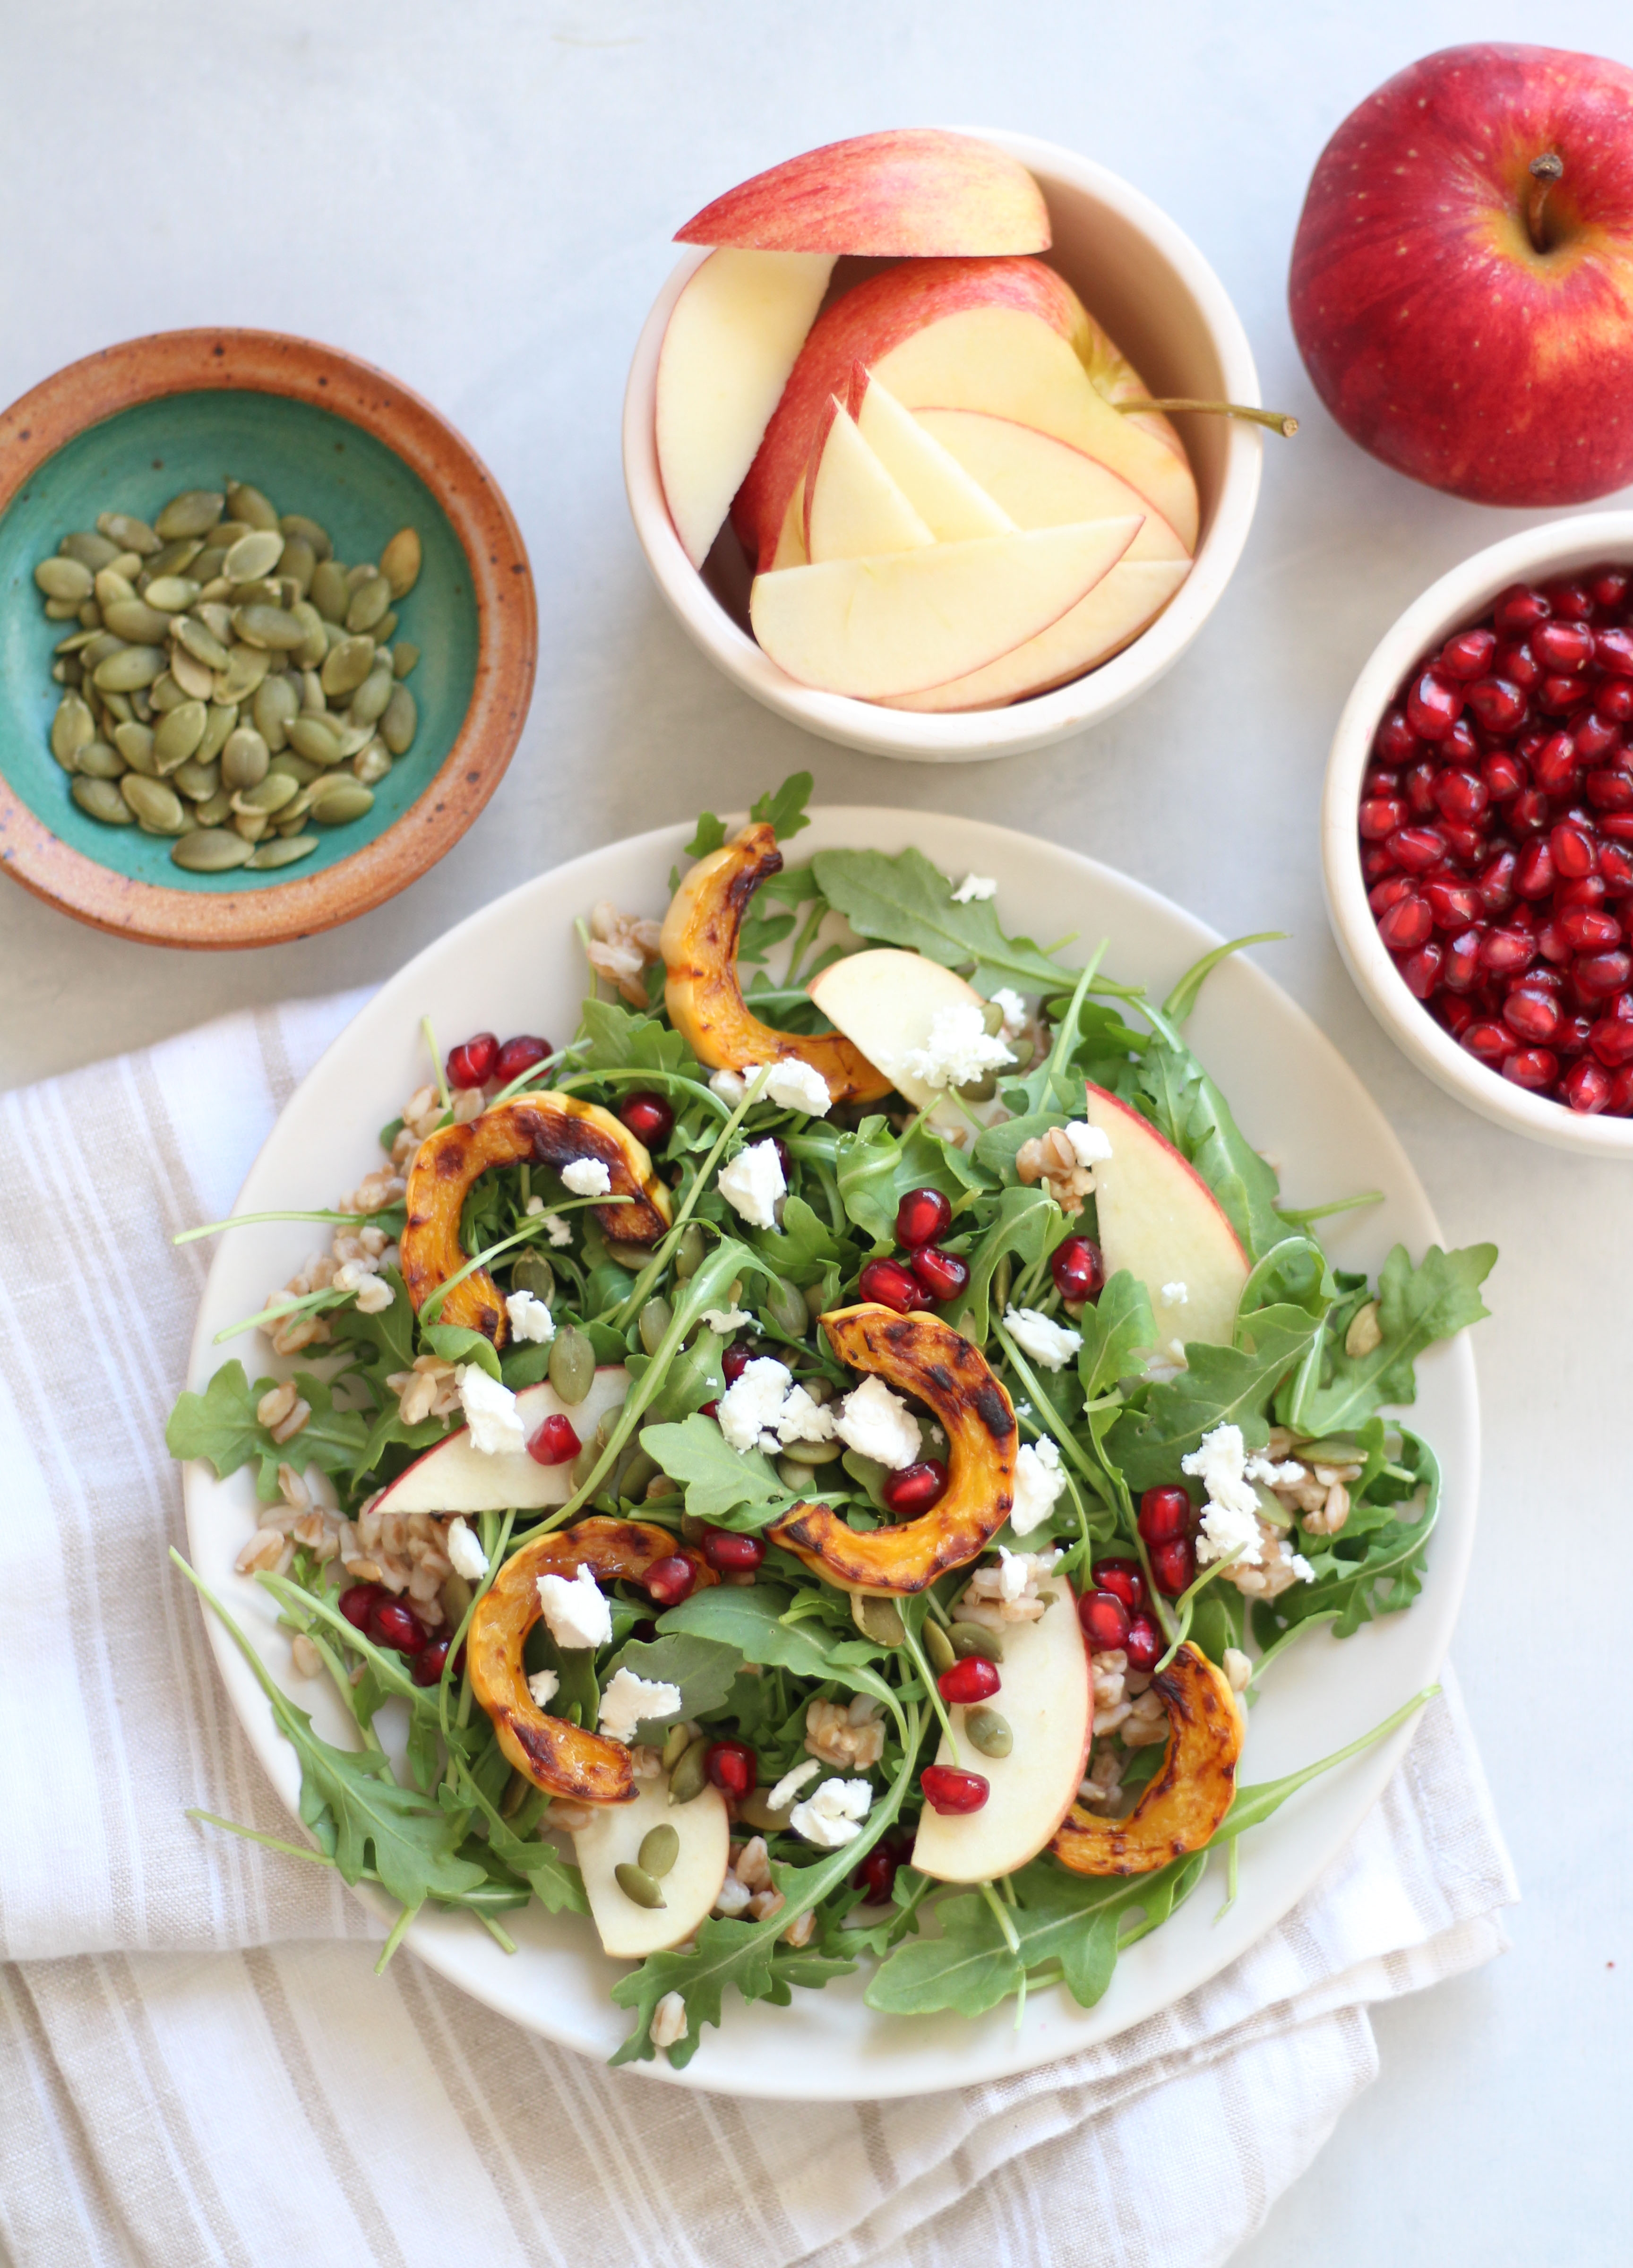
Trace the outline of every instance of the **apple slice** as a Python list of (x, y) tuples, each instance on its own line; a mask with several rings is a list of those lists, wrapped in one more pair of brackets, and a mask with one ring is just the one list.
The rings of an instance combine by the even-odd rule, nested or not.
[(810, 563), (805, 540), (805, 503), (806, 475), (803, 471), (789, 502), (771, 563), (772, 571)]
[(798, 682), (862, 699), (917, 691), (978, 668), (1045, 629), (1083, 598), (1126, 550), (1140, 523), (1127, 517), (775, 571), (757, 577), (750, 592), (750, 615), (755, 635), (771, 659)]
[(1034, 527), (1138, 512), (1145, 522), (1124, 559), (1129, 563), (1189, 559), (1188, 549), (1148, 497), (1106, 464), (1049, 434), (991, 413), (925, 406), (906, 415), (1019, 527)]
[(978, 138), (931, 129), (907, 129), (875, 133), (822, 146), (757, 174), (713, 202), (677, 232), (677, 241), (798, 252), (894, 257), (1030, 253), (1046, 249), (1051, 241), (1048, 210), (1036, 182), (1020, 162)]
[(1111, 1157), (1093, 1168), (1099, 1238), (1107, 1276), (1125, 1269), (1145, 1284), (1158, 1328), (1158, 1355), (1167, 1360), (1189, 1340), (1231, 1344), (1236, 1314), (1251, 1267), (1236, 1232), (1205, 1180), (1149, 1122), (1110, 1094), (1089, 1083), (1085, 1116), (1111, 1143)]
[(881, 946), (845, 956), (819, 974), (806, 988), (812, 1000), (833, 1025), (857, 1045), (912, 1105), (929, 1113), (929, 1124), (946, 1138), (960, 1143), (967, 1138), (970, 1116), (986, 1124), (1006, 1114), (996, 1098), (986, 1103), (967, 1104), (949, 1098), (945, 1089), (932, 1086), (905, 1068), (909, 1052), (926, 1045), (936, 1014), (945, 1007), (970, 1004), (983, 1007), (982, 997), (953, 971), (916, 953)]
[(976, 672), (919, 693), (889, 698), (882, 705), (925, 713), (989, 709), (1034, 695), (1076, 679), (1108, 659), (1139, 635), (1165, 608), (1190, 571), (1189, 559), (1134, 562), (1127, 554), (1077, 606), (1045, 631)]
[[(1078, 1794), (1091, 1744), (1092, 1692), (1088, 1654), (1070, 1587), (1063, 1580), (1040, 1620), (1004, 1627), (1000, 1689), (990, 1704), (1009, 1723), (1013, 1743), (1008, 1756), (989, 1758), (975, 1752), (964, 1734), (966, 1709), (955, 1706), (950, 1712), (963, 1768), (979, 1771), (990, 1784), (988, 1801), (978, 1812), (944, 1815), (925, 1806), (918, 1827), (910, 1864), (937, 1880), (952, 1882), (986, 1881), (1012, 1872), (1043, 1851), (1063, 1822)], [(954, 1760), (944, 1734), (936, 1761), (945, 1766)]]
[[(1008, 532), (1019, 525), (1042, 525), (1042, 520), (1021, 523), (991, 496), (922, 421), (907, 410), (859, 363), (853, 367), (849, 404), (862, 437), (938, 539), (950, 541)], [(1146, 509), (1129, 492), (1128, 500), (1056, 517), (1087, 519)]]
[[(669, 1805), (667, 1774), (653, 1779), (638, 1782), (634, 1802), (598, 1807), (594, 1819), (573, 1834), (574, 1852), (604, 1952), (614, 1957), (637, 1960), (690, 1938), (708, 1917), (721, 1893), (729, 1858), (730, 1826), (725, 1799), (711, 1785), (687, 1804)], [(673, 1827), (680, 1839), (679, 1854), (660, 1884), (665, 1902), (661, 1908), (643, 1908), (627, 1896), (615, 1880), (614, 1868), (624, 1863), (636, 1864), (644, 1836), (661, 1824)]]
[(850, 415), (835, 397), (831, 419), (806, 482), (805, 547), (809, 563), (926, 549), (936, 538), (859, 431)]
[[(473, 1514), (486, 1511), (542, 1509), (565, 1501), (572, 1492), (570, 1462), (553, 1466), (540, 1465), (526, 1451), (482, 1454), (472, 1447), (467, 1429), (462, 1428), (420, 1454), (376, 1501), (376, 1511), (393, 1513)], [(518, 1411), (529, 1438), (548, 1417), (564, 1414), (583, 1442), (588, 1443), (603, 1415), (622, 1403), (629, 1390), (629, 1374), (621, 1364), (599, 1367), (583, 1403), (565, 1404), (547, 1381), (517, 1391)]]
[(760, 443), (826, 291), (834, 259), (820, 251), (716, 251), (693, 275), (675, 303), (661, 343), (656, 380), (656, 439), (660, 474), (670, 513), (689, 560), (701, 568)]

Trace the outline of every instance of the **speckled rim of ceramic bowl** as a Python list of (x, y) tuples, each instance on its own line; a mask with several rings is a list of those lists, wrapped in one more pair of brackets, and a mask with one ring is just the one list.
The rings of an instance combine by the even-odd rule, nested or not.
[(1473, 556), (1444, 575), (1401, 615), (1374, 649), (1347, 700), (1335, 732), (1327, 769), (1321, 817), (1322, 871), (1329, 920), (1342, 958), (1373, 1015), (1403, 1052), (1443, 1090), (1492, 1123), (1558, 1148), (1604, 1158), (1633, 1158), (1633, 1119), (1585, 1115), (1520, 1088), (1475, 1061), (1409, 992), (1379, 934), (1361, 869), (1357, 821), (1362, 781), (1379, 720), (1409, 667), (1485, 608), (1499, 592), (1512, 583), (1570, 572), (1608, 558), (1633, 563), (1633, 511), (1575, 516), (1525, 530)]
[(63, 842), (0, 780), (0, 866), (27, 889), (90, 925), (145, 942), (223, 951), (277, 943), (322, 932), (379, 907), (438, 861), (479, 816), (513, 755), (528, 711), (536, 665), (537, 613), (532, 573), (519, 529), (496, 482), (468, 444), (428, 402), (386, 372), (341, 350), (298, 336), (241, 328), (202, 328), (153, 335), (119, 343), (58, 371), (0, 415), (0, 513), (39, 467), (82, 432), (133, 406), (167, 395), (221, 388), (281, 395), (307, 402), (367, 431), (401, 459), (435, 496), (466, 554), (476, 600), (480, 634), (474, 681), (463, 724), (442, 765), (393, 827), (323, 872), (252, 892), (204, 895), (156, 886), (118, 874)]
[[(765, 705), (820, 737), (870, 753), (926, 762), (976, 761), (1039, 749), (1094, 725), (1136, 699), (1170, 668), (1200, 631), (1239, 561), (1255, 508), (1262, 468), (1262, 434), (1249, 422), (1227, 421), (1224, 473), (1188, 577), (1158, 620), (1112, 659), (1068, 685), (1002, 709), (937, 715), (907, 712), (801, 687), (783, 674), (720, 605), (687, 556), (669, 517), (658, 467), (655, 432), (656, 373), (662, 337), (676, 299), (709, 253), (690, 248), (676, 266), (653, 305), (636, 349), (625, 396), (623, 431), (624, 478), (637, 535), (658, 589), (688, 634), (728, 677)], [(1244, 328), (1217, 276), (1193, 242), (1149, 197), (1099, 164), (1045, 141), (994, 129), (959, 128), (1009, 151), (1028, 167), (1048, 199), (1062, 192), (1093, 200), (1146, 240), (1152, 261), (1165, 268), (1199, 317), (1217, 366), (1217, 380), (1199, 392), (1255, 407), (1262, 403), (1257, 373)]]

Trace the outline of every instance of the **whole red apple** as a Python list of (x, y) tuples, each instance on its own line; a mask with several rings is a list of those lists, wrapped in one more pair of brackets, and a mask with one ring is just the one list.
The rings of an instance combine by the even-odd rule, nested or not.
[(1525, 45), (1470, 45), (1431, 54), (1385, 83), (1340, 126), (1317, 163), (1297, 232), (1289, 286), (1294, 334), (1319, 394), (1346, 433), (1375, 455), (1416, 479), (1475, 501), (1509, 506), (1558, 506), (1595, 498), (1633, 481), (1633, 70), (1604, 58)]

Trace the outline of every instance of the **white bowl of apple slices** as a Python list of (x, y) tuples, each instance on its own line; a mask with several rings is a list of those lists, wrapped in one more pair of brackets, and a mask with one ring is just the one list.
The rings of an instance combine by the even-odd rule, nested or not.
[(623, 468), (636, 529), (659, 589), (695, 644), (754, 698), (822, 737), (874, 753), (930, 762), (1021, 753), (1060, 740), (1123, 707), (1173, 665), (1205, 622), (1240, 556), (1257, 497), (1262, 434), (1236, 416), (1133, 409), (1148, 399), (1257, 406), (1258, 378), (1240, 320), (1196, 247), (1150, 200), (1094, 162), (1026, 136), (912, 129), (834, 144), (772, 169), (716, 201), (678, 233), (690, 247), (656, 301), (636, 346), (623, 410)]

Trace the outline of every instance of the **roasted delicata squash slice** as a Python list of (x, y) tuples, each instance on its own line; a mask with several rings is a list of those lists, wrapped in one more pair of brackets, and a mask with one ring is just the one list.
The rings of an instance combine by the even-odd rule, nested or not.
[(1152, 1872), (1206, 1845), (1222, 1823), (1233, 1800), (1244, 1727), (1225, 1674), (1188, 1643), (1181, 1647), (1169, 1668), (1151, 1679), (1170, 1718), (1170, 1731), (1161, 1764), (1128, 1818), (1101, 1818), (1076, 1804), (1048, 1847), (1069, 1870), (1089, 1875), (1123, 1876)]
[(768, 1530), (769, 1536), (834, 1585), (855, 1592), (911, 1594), (977, 1557), (1004, 1522), (1011, 1507), (1018, 1429), (1009, 1397), (976, 1347), (938, 1318), (924, 1314), (902, 1315), (881, 1305), (869, 1303), (826, 1314), (821, 1322), (835, 1356), (850, 1368), (882, 1376), (887, 1383), (930, 1405), (947, 1437), (948, 1487), (932, 1508), (902, 1525), (857, 1534), (834, 1508), (819, 1502), (800, 1502)]
[[(414, 1159), (406, 1192), (407, 1220), (400, 1240), (401, 1270), (410, 1302), (416, 1313), (438, 1287), (467, 1264), (459, 1237), (464, 1200), (475, 1179), (490, 1168), (520, 1163), (544, 1164), (558, 1169), (581, 1159), (604, 1162), (610, 1180), (609, 1197), (633, 1201), (600, 1204), (593, 1209), (607, 1234), (627, 1245), (656, 1243), (672, 1223), (671, 1200), (644, 1146), (610, 1112), (571, 1095), (548, 1091), (515, 1096), (465, 1124), (453, 1124), (429, 1136)], [(500, 1346), (508, 1329), (504, 1300), (490, 1273), (479, 1267), (452, 1287), (441, 1305), (437, 1321), (477, 1329)]]
[(501, 1748), (515, 1769), (548, 1794), (589, 1803), (629, 1803), (636, 1794), (629, 1751), (625, 1744), (548, 1714), (532, 1698), (524, 1666), (524, 1646), (541, 1613), (537, 1579), (552, 1573), (570, 1579), (586, 1565), (599, 1582), (620, 1580), (640, 1583), (658, 1561), (683, 1557), (692, 1566), (700, 1589), (719, 1580), (700, 1554), (654, 1524), (593, 1517), (526, 1545), (506, 1560), (474, 1614), (467, 1641), (467, 1664), (473, 1691), (494, 1725)]
[(784, 864), (770, 825), (756, 821), (691, 868), (676, 891), (662, 928), (660, 945), (666, 972), (666, 1002), (671, 1020), (702, 1062), (714, 1068), (743, 1071), (784, 1060), (802, 1060), (820, 1073), (835, 1101), (874, 1101), (890, 1092), (891, 1083), (842, 1033), (806, 1035), (777, 1031), (755, 1019), (745, 1003), (736, 970), (740, 926), (754, 893)]

